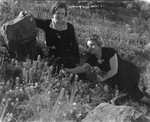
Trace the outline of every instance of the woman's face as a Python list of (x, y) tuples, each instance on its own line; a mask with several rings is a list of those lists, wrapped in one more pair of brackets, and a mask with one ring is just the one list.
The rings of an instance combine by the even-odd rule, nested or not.
[(87, 42), (87, 47), (90, 53), (95, 54), (97, 54), (99, 52), (100, 46), (99, 46), (94, 42), (90, 40), (88, 41)]
[(58, 21), (63, 21), (65, 18), (65, 14), (66, 12), (64, 8), (58, 8), (53, 15), (54, 19)]

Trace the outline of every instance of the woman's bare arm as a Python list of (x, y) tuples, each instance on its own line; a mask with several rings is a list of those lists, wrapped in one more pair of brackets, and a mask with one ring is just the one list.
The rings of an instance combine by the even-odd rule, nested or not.
[(116, 74), (117, 74), (118, 70), (118, 61), (117, 54), (116, 54), (110, 59), (109, 63), (110, 61), (110, 70), (106, 73), (107, 74), (102, 77), (102, 81), (104, 81), (112, 77)]
[(78, 66), (74, 68), (70, 69), (69, 68), (65, 68), (65, 71), (71, 73), (75, 74), (82, 73), (86, 72), (88, 69), (89, 67), (90, 69), (90, 65), (88, 63), (84, 63), (82, 66)]

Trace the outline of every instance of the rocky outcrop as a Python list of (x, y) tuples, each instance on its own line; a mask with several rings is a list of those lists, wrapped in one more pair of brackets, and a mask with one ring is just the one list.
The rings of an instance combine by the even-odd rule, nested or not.
[(107, 103), (102, 103), (99, 105), (94, 109), (90, 112), (88, 114), (82, 122), (150, 122), (150, 119), (145, 115), (147, 111), (145, 107), (139, 108), (140, 106), (136, 109), (135, 107), (127, 106), (118, 106)]
[(22, 58), (27, 56), (27, 55), (32, 53), (32, 55), (34, 55), (33, 53), (36, 47), (36, 37), (37, 31), (36, 24), (33, 18), (33, 17), (30, 16), (20, 17), (19, 16), (15, 18), (15, 19), (5, 23), (5, 25), (4, 23), (1, 29), (1, 32), (4, 38), (5, 43), (9, 49), (10, 55), (14, 56), (15, 58), (19, 58), (20, 55)]

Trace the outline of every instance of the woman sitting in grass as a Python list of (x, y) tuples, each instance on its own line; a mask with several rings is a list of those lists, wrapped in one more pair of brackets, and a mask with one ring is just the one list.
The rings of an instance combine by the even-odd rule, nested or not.
[(118, 97), (115, 102), (117, 104), (122, 101), (132, 100), (136, 102), (140, 102), (150, 105), (150, 99), (144, 96), (144, 95), (140, 90), (138, 86), (139, 81), (140, 79), (140, 75), (137, 67), (132, 63), (128, 61), (124, 60), (120, 57), (115, 49), (108, 47), (103, 47), (102, 44), (102, 39), (97, 35), (92, 35), (86, 42), (86, 46), (89, 51), (91, 54), (91, 55), (85, 62), (82, 66), (79, 66), (75, 68), (70, 69), (68, 68), (64, 69), (66, 70), (66, 72), (77, 74), (80, 73), (84, 73), (89, 68), (87, 67), (95, 66), (99, 67), (101, 71), (103, 71), (107, 73), (103, 76), (99, 76), (99, 82), (104, 82), (113, 89), (114, 89), (117, 84), (118, 87), (118, 91), (126, 95), (122, 97)]
[(36, 26), (41, 29), (45, 32), (46, 42), (46, 43), (49, 48), (49, 57), (53, 57), (54, 55), (54, 59), (56, 59), (54, 63), (58, 66), (60, 67), (63, 63), (64, 67), (70, 68), (74, 68), (80, 62), (79, 59), (79, 52), (78, 41), (78, 37), (75, 30), (73, 25), (69, 22), (67, 20), (67, 15), (68, 11), (66, 3), (62, 2), (58, 2), (53, 6), (52, 11), (52, 18), (44, 19), (34, 18), (29, 12), (25, 11), (20, 12), (19, 16), (21, 17), (27, 15), (29, 15), (33, 17), (35, 21), (36, 22)]

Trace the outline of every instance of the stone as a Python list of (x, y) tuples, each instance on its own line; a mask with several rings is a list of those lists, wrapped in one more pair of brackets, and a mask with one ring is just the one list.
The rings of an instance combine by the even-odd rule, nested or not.
[(4, 36), (6, 44), (11, 48), (15, 50), (16, 50), (18, 49), (14, 47), (19, 47), (20, 45), (30, 43), (31, 41), (35, 41), (36, 37), (37, 30), (36, 28), (36, 24), (34, 20), (31, 16), (19, 17), (19, 16), (15, 18), (15, 19), (5, 23), (6, 24), (3, 24), (1, 31), (2, 31), (2, 35)]
[(4, 24), (3, 25), (1, 29), (1, 33), (4, 39), (4, 41), (8, 49), (10, 54), (13, 58), (17, 58), (24, 59), (29, 53), (34, 55), (35, 53), (36, 52), (32, 52), (36, 50), (36, 40), (37, 30), (35, 21), (32, 16), (27, 15), (27, 16), (20, 17), (18, 16), (14, 19), (10, 21), (9, 21)]
[(100, 104), (95, 108), (87, 114), (87, 116), (81, 121), (84, 122), (150, 122), (150, 120), (145, 114), (145, 109), (141, 108), (140, 110), (138, 107), (138, 111), (136, 108), (129, 106), (117, 106), (112, 104), (106, 103), (102, 103)]

